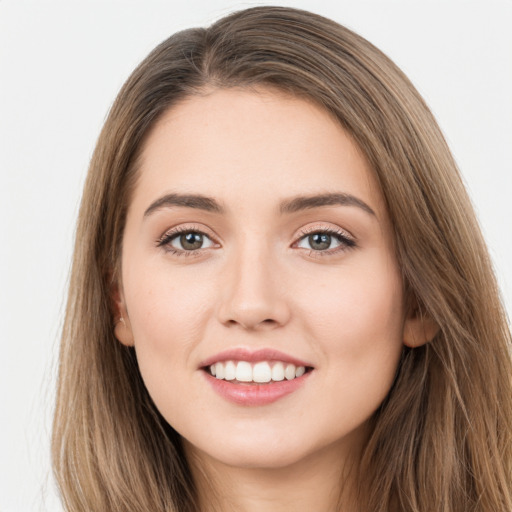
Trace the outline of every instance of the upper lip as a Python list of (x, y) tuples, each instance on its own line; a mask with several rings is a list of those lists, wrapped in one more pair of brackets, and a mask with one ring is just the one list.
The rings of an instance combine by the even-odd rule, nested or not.
[(207, 367), (215, 363), (225, 361), (232, 360), (252, 362), (267, 361), (280, 361), (293, 364), (296, 366), (313, 367), (310, 363), (304, 361), (280, 351), (274, 349), (268, 348), (253, 350), (246, 348), (234, 348), (222, 351), (202, 361), (199, 366), (202, 368)]

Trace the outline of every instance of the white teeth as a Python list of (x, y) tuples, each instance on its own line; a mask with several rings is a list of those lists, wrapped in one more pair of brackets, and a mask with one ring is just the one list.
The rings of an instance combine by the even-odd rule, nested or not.
[(224, 376), (225, 380), (234, 380), (236, 376), (236, 369), (235, 365), (233, 361), (228, 361), (225, 365), (225, 372)]
[(285, 369), (284, 373), (285, 377), (287, 380), (291, 380), (295, 378), (296, 371), (296, 367), (292, 364), (288, 364)]
[(236, 367), (236, 380), (243, 382), (252, 382), (252, 367), (250, 363), (243, 361), (239, 361)]
[(295, 374), (296, 377), (298, 377), (302, 376), (305, 372), (305, 368), (304, 366), (300, 366), (298, 367), (297, 368)]
[(275, 381), (280, 381), (284, 380), (285, 375), (284, 374), (284, 367), (283, 363), (279, 362), (272, 367), (272, 380)]
[(265, 383), (272, 381), (278, 382), (285, 380), (293, 380), (294, 378), (301, 377), (306, 372), (306, 368), (302, 366), (297, 367), (292, 364), (288, 364), (281, 362), (273, 362), (264, 361), (258, 362), (253, 365), (246, 361), (228, 361), (224, 362), (219, 362), (212, 364), (209, 368), (211, 375), (219, 379), (230, 381)]
[(221, 363), (216, 363), (215, 368), (215, 375), (217, 379), (224, 379), (224, 365)]
[(253, 376), (252, 380), (255, 382), (262, 383), (270, 382), (272, 379), (272, 371), (268, 362), (261, 362), (254, 365), (253, 370)]

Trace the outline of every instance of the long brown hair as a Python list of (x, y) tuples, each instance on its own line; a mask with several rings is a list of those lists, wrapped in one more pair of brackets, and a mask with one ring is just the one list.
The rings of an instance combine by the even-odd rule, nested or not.
[(197, 512), (196, 491), (178, 434), (162, 419), (143, 385), (133, 349), (121, 345), (113, 335), (112, 286), (116, 279), (126, 212), (138, 172), (138, 157), (147, 134), (161, 114), (186, 97), (201, 93), (207, 88), (267, 86), (314, 101), (336, 117), (357, 142), (370, 163), (383, 194), (394, 229), (395, 244), (409, 306), (432, 319), (440, 328), (432, 342), (415, 349), (404, 348), (396, 380), (387, 398), (371, 420), (372, 431), (359, 466), (359, 507), (365, 511), (503, 512), (512, 510), (512, 401), (510, 352), (511, 338), (486, 247), (451, 153), (426, 104), (402, 72), (368, 41), (332, 21), (304, 11), (277, 7), (257, 7), (229, 15), (210, 27), (183, 31), (162, 42), (136, 69), (120, 91), (99, 138), (85, 186), (78, 223), (70, 287), (62, 341), (52, 449), (55, 473), (67, 511)]

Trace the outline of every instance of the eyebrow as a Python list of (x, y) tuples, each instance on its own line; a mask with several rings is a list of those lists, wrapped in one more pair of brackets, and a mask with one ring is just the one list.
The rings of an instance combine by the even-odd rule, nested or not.
[(327, 206), (354, 206), (360, 208), (369, 214), (375, 216), (374, 210), (362, 200), (350, 194), (342, 193), (324, 193), (326, 194), (321, 194), (306, 196), (299, 196), (283, 202), (280, 207), (281, 213), (293, 213), (304, 210)]
[(224, 213), (224, 209), (214, 198), (196, 194), (185, 194), (171, 193), (160, 198), (153, 202), (146, 210), (144, 214), (144, 217), (148, 216), (160, 209), (174, 207), (172, 206), (184, 207), (202, 210), (215, 213)]
[[(369, 214), (375, 216), (374, 210), (360, 199), (350, 194), (342, 193), (326, 193), (307, 196), (298, 196), (282, 202), (279, 209), (282, 214), (290, 214), (305, 210), (328, 206), (354, 206), (360, 208)], [(146, 210), (143, 217), (148, 216), (160, 209), (176, 206), (203, 210), (209, 212), (222, 214), (226, 211), (214, 198), (198, 194), (191, 194), (169, 193), (154, 201)]]

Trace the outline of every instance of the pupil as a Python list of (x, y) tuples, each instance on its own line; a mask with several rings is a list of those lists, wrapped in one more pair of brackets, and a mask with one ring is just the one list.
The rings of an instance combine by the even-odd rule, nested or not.
[(202, 234), (196, 233), (188, 233), (180, 236), (180, 241), (183, 248), (188, 250), (192, 250), (201, 248), (203, 240)]
[(316, 233), (309, 236), (309, 242), (311, 247), (316, 250), (325, 250), (329, 248), (331, 244), (331, 236), (327, 234), (323, 233)]

